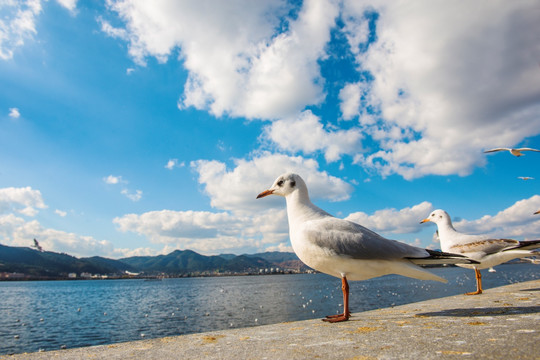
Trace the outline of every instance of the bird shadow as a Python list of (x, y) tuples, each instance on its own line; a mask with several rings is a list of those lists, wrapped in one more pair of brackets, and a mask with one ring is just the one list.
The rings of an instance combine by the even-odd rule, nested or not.
[(540, 288), (534, 288), (530, 289), (522, 289), (518, 291), (525, 291), (523, 292), (528, 291), (526, 292), (530, 291), (533, 292), (540, 291)]
[(415, 316), (424, 317), (451, 316), (452, 317), (467, 317), (490, 316), (512, 315), (540, 313), (540, 306), (510, 306), (508, 307), (501, 307), (469, 308), (460, 308), (431, 312), (419, 313)]

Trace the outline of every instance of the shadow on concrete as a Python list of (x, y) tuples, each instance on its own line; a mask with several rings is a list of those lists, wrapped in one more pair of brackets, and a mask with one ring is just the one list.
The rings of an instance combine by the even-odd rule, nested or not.
[(418, 316), (433, 317), (437, 316), (460, 317), (494, 316), (503, 315), (529, 314), (534, 313), (540, 313), (540, 306), (534, 306), (526, 307), (522, 306), (518, 307), (511, 307), (490, 307), (482, 308), (460, 309), (462, 308), (455, 309), (451, 309), (434, 312), (429, 312), (419, 313), (415, 315)]
[(518, 291), (525, 291), (523, 292), (528, 291), (526, 292), (532, 291), (530, 292), (536, 291), (540, 291), (540, 288), (534, 288), (530, 289), (522, 289)]

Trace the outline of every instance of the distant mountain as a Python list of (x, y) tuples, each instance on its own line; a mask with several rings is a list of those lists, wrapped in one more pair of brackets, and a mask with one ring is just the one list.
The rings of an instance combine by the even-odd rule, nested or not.
[(150, 272), (162, 272), (170, 274), (182, 274), (194, 272), (228, 271), (239, 272), (251, 271), (263, 267), (272, 267), (271, 263), (260, 258), (256, 257), (249, 257), (244, 255), (231, 257), (213, 256), (205, 256), (190, 250), (176, 250), (171, 253), (166, 255), (153, 256), (133, 257), (125, 258), (118, 260), (141, 271)]
[(259, 253), (251, 255), (245, 254), (245, 256), (250, 257), (256, 257), (261, 258), (269, 262), (274, 263), (280, 263), (293, 260), (299, 260), (299, 259), (295, 253), (287, 252), (281, 252), (276, 251), (272, 252), (269, 252)]
[(79, 259), (69, 255), (46, 251), (41, 252), (30, 248), (5, 246), (0, 244), (0, 272), (16, 272), (38, 277), (64, 277), (71, 273), (75, 273), (79, 274), (83, 272), (94, 274), (108, 274), (122, 272), (125, 270), (134, 270), (131, 266), (115, 260), (98, 257), (86, 258)]
[(69, 273), (76, 273), (79, 277), (81, 273), (116, 275), (120, 276), (127, 271), (134, 273), (141, 273), (152, 275), (164, 273), (173, 276), (181, 275), (220, 272), (241, 273), (252, 272), (259, 272), (259, 269), (291, 269), (300, 270), (307, 269), (294, 253), (271, 252), (237, 256), (232, 254), (227, 254), (216, 256), (205, 256), (190, 250), (176, 250), (169, 254), (156, 256), (140, 256), (124, 258), (117, 260), (110, 259), (97, 256), (85, 258), (78, 258), (65, 254), (46, 251), (39, 251), (31, 248), (0, 245), (0, 273), (21, 273), (33, 278), (52, 278), (67, 277)]

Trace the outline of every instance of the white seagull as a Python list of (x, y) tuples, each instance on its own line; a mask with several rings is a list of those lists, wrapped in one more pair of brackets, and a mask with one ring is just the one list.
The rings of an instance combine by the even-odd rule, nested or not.
[(448, 254), (416, 247), (393, 240), (389, 240), (362, 226), (352, 222), (336, 218), (314, 205), (310, 200), (306, 184), (298, 174), (287, 173), (278, 177), (269, 189), (260, 193), (256, 199), (273, 194), (286, 197), (290, 239), (295, 253), (305, 264), (314, 269), (342, 279), (343, 297), (343, 314), (328, 316), (323, 320), (331, 322), (347, 321), (350, 317), (348, 280), (363, 280), (388, 274), (397, 274), (419, 279), (446, 282), (446, 280), (416, 265), (417, 264), (435, 264), (468, 263), (474, 262), (461, 255)]
[(531, 148), (496, 148), (484, 151), (484, 153), (498, 152), (501, 151), (508, 151), (513, 155), (517, 157), (519, 157), (525, 155), (521, 152), (525, 151), (529, 151), (540, 152), (540, 150)]
[(449, 215), (443, 210), (438, 209), (432, 212), (429, 217), (421, 221), (421, 223), (430, 222), (434, 222), (437, 226), (442, 251), (456, 253), (464, 255), (479, 262), (479, 264), (456, 264), (461, 267), (474, 269), (476, 278), (477, 290), (474, 292), (467, 293), (467, 295), (476, 295), (482, 293), (481, 275), (480, 270), (490, 268), (513, 259), (532, 256), (536, 253), (532, 249), (540, 248), (540, 240), (521, 241), (510, 239), (496, 239), (481, 235), (470, 235), (461, 233), (455, 230), (453, 226)]

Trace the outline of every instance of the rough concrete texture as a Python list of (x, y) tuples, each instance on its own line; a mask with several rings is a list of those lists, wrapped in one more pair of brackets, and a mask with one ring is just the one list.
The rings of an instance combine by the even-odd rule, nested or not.
[(540, 279), (487, 290), (482, 295), (472, 296), (461, 295), (354, 314), (350, 321), (334, 324), (313, 320), (179, 336), (100, 346), (7, 356), (0, 356), (0, 359), (166, 359), (381, 359), (540, 359)]

